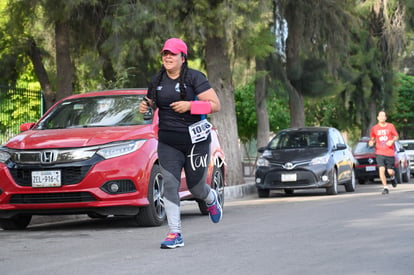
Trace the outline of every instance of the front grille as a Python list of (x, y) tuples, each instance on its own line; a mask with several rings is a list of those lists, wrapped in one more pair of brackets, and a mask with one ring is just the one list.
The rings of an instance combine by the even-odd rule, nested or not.
[(9, 168), (10, 172), (14, 180), (18, 185), (23, 186), (32, 186), (32, 179), (31, 175), (32, 171), (61, 170), (61, 179), (62, 185), (71, 185), (79, 183), (85, 176), (89, 170), (93, 166), (89, 165), (88, 166), (72, 167), (59, 167), (46, 169), (38, 167), (34, 168), (19, 167), (15, 168)]
[[(371, 158), (368, 158), (358, 159), (358, 163), (361, 165), (376, 165), (377, 163), (375, 157)], [(371, 161), (368, 160), (371, 159)]]
[(10, 201), (11, 204), (36, 204), (57, 203), (66, 203), (85, 202), (96, 201), (95, 197), (90, 194), (91, 193), (85, 192), (70, 192), (66, 193), (59, 193), (25, 194), (16, 194), (11, 196)]

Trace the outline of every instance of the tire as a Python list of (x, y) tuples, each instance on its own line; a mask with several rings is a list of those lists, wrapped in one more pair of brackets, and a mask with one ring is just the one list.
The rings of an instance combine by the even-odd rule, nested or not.
[(0, 219), (0, 227), (5, 230), (22, 230), (26, 228), (30, 224), (32, 217), (32, 215), (17, 215), (9, 219)]
[(136, 224), (140, 226), (161, 226), (164, 222), (166, 218), (166, 215), (164, 203), (164, 183), (162, 175), (160, 169), (159, 165), (155, 164), (151, 171), (150, 180), (148, 186), (148, 195), (149, 205), (140, 209), (139, 213), (134, 217)]
[(328, 195), (334, 195), (338, 194), (338, 181), (337, 176), (336, 169), (333, 169), (332, 173), (331, 171), (331, 176), (332, 186), (331, 186), (327, 188), (326, 187), (326, 191)]
[(395, 175), (397, 182), (398, 183), (402, 183), (402, 170), (400, 166), (396, 168), (395, 169)]
[(411, 174), (410, 167), (408, 166), (407, 165), (405, 173), (402, 174), (402, 180), (405, 184), (406, 183), (410, 182), (410, 178)]
[[(223, 210), (224, 206), (224, 179), (222, 170), (216, 166), (214, 166), (212, 176), (210, 187), (215, 190), (216, 190), (218, 196), (218, 200)], [(199, 209), (202, 215), (208, 215), (209, 213), (207, 210), (207, 206), (205, 202), (206, 201), (200, 200), (199, 199), (195, 201), (197, 201)]]
[(258, 197), (262, 198), (266, 198), (269, 197), (270, 191), (271, 190), (265, 189), (257, 189), (258, 195)]
[(355, 176), (355, 172), (353, 168), (351, 171), (351, 178), (349, 182), (345, 183), (345, 188), (346, 192), (353, 192), (355, 191), (356, 181)]

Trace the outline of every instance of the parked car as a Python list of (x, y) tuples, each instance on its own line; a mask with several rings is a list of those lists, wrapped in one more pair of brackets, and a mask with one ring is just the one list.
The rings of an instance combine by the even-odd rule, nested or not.
[(355, 189), (354, 159), (350, 148), (338, 130), (331, 127), (305, 127), (303, 128), (292, 128), (283, 130), (277, 133), (266, 146), (258, 149), (261, 154), (257, 161), (255, 175), (255, 182), (259, 197), (268, 197), (271, 190), (283, 190), (287, 194), (291, 194), (297, 189), (320, 188), (326, 188), (327, 194), (334, 195), (338, 193), (338, 185), (344, 185), (347, 192), (353, 192)]
[(408, 156), (410, 165), (410, 173), (413, 174), (414, 174), (414, 140), (412, 139), (407, 139), (405, 140), (399, 140), (400, 143), (403, 148)]
[[(369, 137), (362, 137), (359, 141), (354, 147), (353, 154), (357, 162), (355, 170), (356, 172), (356, 177), (359, 183), (362, 184), (371, 181), (371, 182), (379, 178), (378, 168), (376, 160), (375, 149), (374, 147), (369, 147), (368, 145)], [(394, 142), (395, 150), (395, 162), (394, 166), (395, 170), (395, 176), (398, 183), (409, 182), (411, 172), (409, 159), (404, 149), (398, 141)]]
[[(70, 96), (56, 103), (35, 123), (26, 123), (21, 126), (21, 133), (0, 147), (0, 226), (4, 229), (23, 229), (28, 226), (33, 215), (78, 214), (86, 214), (93, 218), (114, 215), (130, 215), (137, 225), (158, 226), (165, 222), (165, 213), (163, 199), (164, 187), (157, 154), (158, 111), (149, 110), (145, 115), (138, 113), (139, 105), (147, 91), (143, 89), (126, 89), (94, 92)], [(211, 159), (208, 166), (207, 184), (218, 191), (220, 204), (224, 203), (225, 168), (223, 151), (220, 146), (218, 134), (215, 129), (212, 132)], [(180, 193), (181, 200), (194, 200), (187, 188), (183, 172)], [(207, 207), (203, 201), (197, 201), (201, 214), (207, 214)]]

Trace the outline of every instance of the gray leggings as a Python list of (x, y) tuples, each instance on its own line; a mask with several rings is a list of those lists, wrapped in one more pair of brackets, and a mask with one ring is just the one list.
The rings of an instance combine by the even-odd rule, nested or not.
[(195, 198), (204, 200), (209, 196), (210, 188), (206, 183), (206, 179), (208, 171), (210, 140), (192, 144), (168, 145), (161, 142), (158, 143), (158, 154), (161, 170), (164, 180), (164, 200), (168, 223), (171, 232), (177, 232), (181, 233), (180, 204), (179, 192), (181, 183), (181, 172), (184, 168), (188, 188)]

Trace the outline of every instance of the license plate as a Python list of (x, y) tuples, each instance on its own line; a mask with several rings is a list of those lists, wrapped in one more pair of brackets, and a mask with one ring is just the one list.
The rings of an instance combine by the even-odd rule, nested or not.
[(289, 182), (296, 181), (297, 179), (297, 175), (295, 174), (282, 174), (281, 177), (281, 181), (284, 182)]
[(32, 187), (60, 187), (61, 185), (61, 171), (59, 170), (50, 170), (48, 171), (32, 171)]
[(367, 172), (374, 171), (376, 171), (376, 166), (366, 166), (365, 169)]

